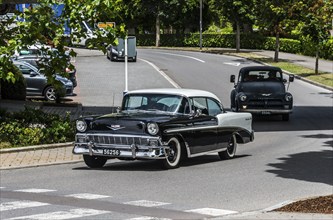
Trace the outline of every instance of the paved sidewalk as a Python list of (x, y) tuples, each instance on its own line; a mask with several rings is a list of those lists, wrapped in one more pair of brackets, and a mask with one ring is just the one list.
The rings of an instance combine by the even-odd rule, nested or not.
[(69, 163), (79, 162), (83, 161), (82, 159), (82, 155), (76, 155), (72, 154), (73, 143), (65, 143), (61, 144), (42, 145), (26, 147), (14, 148), (4, 149), (0, 149), (0, 170), (7, 169), (21, 168), (42, 166), (49, 165)]

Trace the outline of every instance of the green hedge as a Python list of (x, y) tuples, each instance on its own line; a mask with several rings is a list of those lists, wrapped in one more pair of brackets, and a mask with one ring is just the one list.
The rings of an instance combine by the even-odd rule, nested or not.
[(40, 110), (36, 110), (31, 108), (27, 108), (23, 111), (14, 113), (10, 113), (0, 109), (0, 148), (9, 147), (17, 147), (42, 144), (61, 143), (75, 140), (74, 139), (74, 130), (75, 132), (74, 122), (70, 121), (69, 115), (62, 119), (59, 115), (53, 114), (48, 114)]
[[(266, 37), (258, 33), (251, 34), (241, 34), (241, 49), (252, 49), (275, 50), (275, 37)], [(171, 47), (199, 47), (199, 33), (193, 34), (186, 34), (182, 35), (164, 34), (161, 35), (160, 46)], [(302, 54), (311, 56), (315, 56), (315, 51), (316, 47), (312, 45), (306, 39), (299, 40), (283, 38), (280, 38), (280, 51), (284, 52)], [(207, 47), (232, 48), (236, 48), (235, 43), (236, 39), (235, 34), (202, 34), (203, 43), (203, 47)], [(155, 35), (136, 35), (137, 41), (138, 46), (155, 46)], [(325, 43), (323, 48), (320, 53), (321, 58), (333, 60), (333, 38)]]

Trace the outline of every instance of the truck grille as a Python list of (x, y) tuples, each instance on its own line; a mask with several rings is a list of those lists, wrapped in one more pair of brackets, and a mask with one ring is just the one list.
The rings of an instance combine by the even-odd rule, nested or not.
[(248, 108), (259, 109), (284, 109), (283, 101), (280, 99), (250, 99), (248, 103)]

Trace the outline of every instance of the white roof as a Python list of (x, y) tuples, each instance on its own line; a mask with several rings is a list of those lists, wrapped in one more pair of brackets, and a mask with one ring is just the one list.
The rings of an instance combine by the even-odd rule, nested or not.
[(182, 95), (188, 97), (210, 97), (220, 101), (220, 99), (214, 94), (210, 92), (202, 90), (192, 89), (166, 88), (159, 88), (157, 89), (144, 89), (128, 91), (127, 95), (128, 94), (148, 93), (159, 94), (165, 94), (178, 95)]

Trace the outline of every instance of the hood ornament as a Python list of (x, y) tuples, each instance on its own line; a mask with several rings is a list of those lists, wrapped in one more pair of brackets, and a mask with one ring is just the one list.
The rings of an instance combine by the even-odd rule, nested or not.
[(124, 128), (126, 127), (122, 127), (121, 125), (111, 125), (106, 127), (114, 131), (119, 130)]
[(260, 94), (263, 96), (267, 97), (272, 95), (272, 93), (266, 93), (268, 94), (264, 93), (266, 94)]

